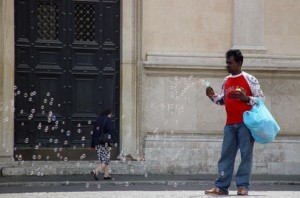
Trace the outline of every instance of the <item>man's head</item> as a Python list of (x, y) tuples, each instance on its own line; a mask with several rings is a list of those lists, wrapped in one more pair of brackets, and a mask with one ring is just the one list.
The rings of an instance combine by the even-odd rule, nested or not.
[(226, 67), (227, 71), (233, 75), (237, 75), (237, 74), (241, 73), (242, 69), (241, 69), (243, 62), (243, 56), (240, 50), (231, 49), (226, 52), (226, 62), (227, 66)]

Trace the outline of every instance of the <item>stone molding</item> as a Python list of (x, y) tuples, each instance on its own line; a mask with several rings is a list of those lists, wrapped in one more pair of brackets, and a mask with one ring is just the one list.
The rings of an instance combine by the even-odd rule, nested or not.
[[(148, 52), (147, 55), (146, 61), (142, 62), (147, 73), (148, 72), (159, 70), (220, 70), (224, 70), (225, 62), (225, 55), (220, 53), (212, 53), (190, 52)], [(267, 74), (274, 73), (272, 74), (278, 73), (278, 75), (282, 75), (282, 73), (288, 73), (292, 76), (299, 76), (300, 68), (300, 56), (277, 55), (259, 54), (254, 54), (244, 53), (244, 61), (243, 66), (246, 70), (255, 71), (259, 71)]]

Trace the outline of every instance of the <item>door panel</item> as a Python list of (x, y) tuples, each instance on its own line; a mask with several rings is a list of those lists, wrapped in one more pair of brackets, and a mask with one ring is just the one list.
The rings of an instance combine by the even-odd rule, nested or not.
[[(15, 82), (16, 86), (15, 113), (15, 143), (18, 148), (33, 148), (37, 145), (41, 148), (55, 147), (70, 148), (88, 148), (90, 143), (92, 125), (100, 111), (110, 107), (114, 112), (113, 119), (118, 133), (119, 129), (119, 42), (120, 38), (119, 34), (120, 24), (119, 19), (120, 9), (119, 1), (91, 0), (15, 0), (16, 48)], [(79, 155), (69, 154), (76, 158)]]

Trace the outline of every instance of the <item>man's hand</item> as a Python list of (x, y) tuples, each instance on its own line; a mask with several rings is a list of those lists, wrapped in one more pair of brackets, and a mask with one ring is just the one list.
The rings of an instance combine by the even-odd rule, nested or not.
[(211, 98), (215, 95), (214, 91), (212, 87), (207, 87), (206, 90), (206, 95), (210, 98)]
[(236, 95), (236, 99), (240, 100), (240, 101), (248, 103), (250, 101), (250, 97), (245, 95), (243, 92), (239, 91), (237, 91)]

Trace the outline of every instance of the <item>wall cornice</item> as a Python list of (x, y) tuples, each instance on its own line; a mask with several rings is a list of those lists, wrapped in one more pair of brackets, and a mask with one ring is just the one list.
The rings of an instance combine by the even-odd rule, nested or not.
[[(142, 62), (146, 73), (149, 72), (161, 71), (162, 72), (167, 70), (172, 71), (188, 71), (192, 72), (203, 71), (224, 71), (225, 61), (224, 54), (218, 53), (185, 52), (148, 52), (146, 61)], [(244, 65), (243, 63), (244, 70), (251, 71), (256, 71), (261, 73), (278, 75), (287, 76), (300, 76), (300, 56), (277, 55), (257, 54), (244, 54)]]

